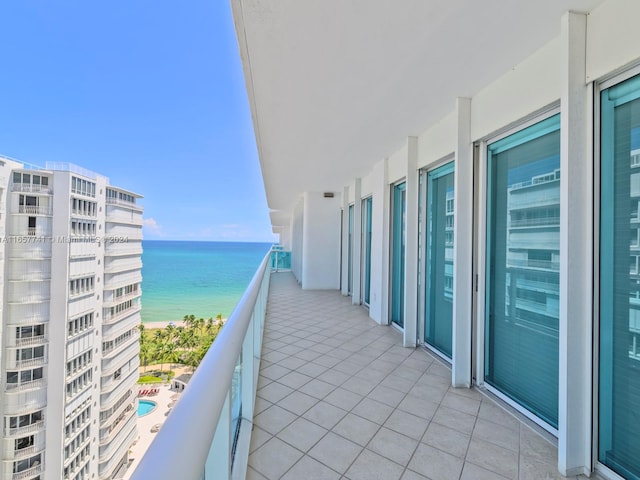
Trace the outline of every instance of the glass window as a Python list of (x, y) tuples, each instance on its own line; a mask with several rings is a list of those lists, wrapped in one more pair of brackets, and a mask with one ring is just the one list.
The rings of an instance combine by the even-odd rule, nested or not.
[(558, 428), (558, 414), (559, 246), (559, 224), (551, 225), (533, 215), (530, 222), (524, 225), (518, 221), (532, 209), (559, 209), (560, 199), (559, 169), (560, 165), (560, 117), (556, 115), (489, 145), (488, 152), (488, 176), (485, 359), (485, 381), (553, 427)]
[(406, 182), (393, 186), (392, 205), (392, 212), (391, 279), (391, 321), (402, 327), (404, 326), (404, 304), (405, 270), (406, 234)]
[(638, 267), (640, 251), (635, 242), (640, 226), (637, 209), (640, 202), (640, 171), (635, 156), (640, 154), (640, 77), (635, 77), (601, 92), (601, 177), (600, 234), (599, 391), (599, 427), (598, 460), (625, 478), (640, 479), (640, 417), (637, 412), (640, 401), (640, 278)]
[(453, 275), (454, 175), (454, 164), (452, 162), (427, 173), (427, 186), (426, 263), (425, 308), (425, 341), (448, 357), (452, 357)]
[(364, 305), (369, 305), (370, 299), (371, 258), (372, 223), (372, 198), (370, 197), (362, 200), (362, 230), (363, 234), (362, 243), (363, 244), (362, 253), (363, 260), (362, 265), (363, 274), (362, 275), (362, 297)]
[(349, 205), (348, 210), (348, 260), (348, 286), (347, 290), (350, 295), (352, 293), (353, 275), (353, 241), (354, 219), (354, 205)]

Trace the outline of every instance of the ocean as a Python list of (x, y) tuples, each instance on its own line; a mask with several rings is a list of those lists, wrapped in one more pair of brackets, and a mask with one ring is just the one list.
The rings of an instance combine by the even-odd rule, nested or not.
[(193, 315), (207, 319), (221, 314), (224, 318), (228, 317), (244, 292), (260, 263), (271, 247), (271, 243), (209, 242), (143, 240), (142, 322), (181, 320), (186, 315)]

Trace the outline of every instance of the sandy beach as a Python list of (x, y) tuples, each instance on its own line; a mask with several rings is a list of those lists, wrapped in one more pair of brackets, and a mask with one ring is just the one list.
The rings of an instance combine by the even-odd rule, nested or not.
[(183, 326), (184, 326), (184, 321), (182, 320), (176, 320), (174, 321), (162, 321), (146, 322), (142, 322), (142, 326), (143, 324), (146, 329), (151, 329), (166, 328), (171, 323), (173, 323), (176, 327)]

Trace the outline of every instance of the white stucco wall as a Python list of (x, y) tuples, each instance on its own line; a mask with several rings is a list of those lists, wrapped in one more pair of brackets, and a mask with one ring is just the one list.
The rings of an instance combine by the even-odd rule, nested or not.
[(636, 0), (610, 0), (591, 12), (587, 17), (587, 43), (586, 66), (586, 81), (591, 82), (610, 74), (620, 68), (637, 61), (640, 57), (640, 43), (638, 39), (638, 18), (640, 18), (640, 3)]
[(305, 192), (304, 197), (304, 210), (302, 260), (302, 289), (338, 289), (340, 285), (340, 233), (341, 229), (340, 218), (341, 195), (325, 199), (322, 192)]

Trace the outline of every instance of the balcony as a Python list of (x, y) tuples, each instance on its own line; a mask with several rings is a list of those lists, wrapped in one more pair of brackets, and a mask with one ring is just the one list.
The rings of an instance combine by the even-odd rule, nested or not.
[(122, 206), (130, 208), (141, 211), (144, 210), (142, 206), (134, 202), (129, 201), (116, 198), (107, 198), (106, 203), (108, 205), (115, 205)]
[[(397, 479), (562, 478), (557, 472), (557, 450), (551, 437), (514, 412), (508, 411), (482, 390), (450, 387), (451, 369), (423, 349), (403, 348), (401, 336), (395, 329), (373, 323), (365, 311), (337, 292), (301, 290), (290, 273), (271, 274), (271, 278), (255, 404), (245, 402), (245, 363), (242, 364), (242, 420), (234, 462), (229, 459), (234, 436), (230, 432), (231, 407), (221, 407), (221, 417), (205, 410), (216, 403), (216, 386), (207, 385), (209, 362), (222, 384), (222, 368), (215, 343), (131, 478), (155, 478), (153, 474), (172, 467), (186, 479), (200, 479), (210, 447), (217, 457), (207, 460), (222, 468), (222, 472), (207, 471), (203, 478), (297, 479), (302, 478)], [(237, 327), (238, 309), (250, 316), (243, 304), (247, 293), (221, 332)], [(164, 460), (160, 457), (186, 444), (190, 454)], [(201, 425), (215, 424), (220, 419), (218, 431), (203, 433)], [(233, 405), (233, 386), (221, 399)], [(228, 361), (227, 367), (231, 378), (235, 361)], [(194, 452), (202, 441), (206, 444), (201, 453)], [(251, 430), (250, 443), (244, 435)], [(242, 359), (247, 357), (244, 345)]]
[(4, 431), (5, 435), (12, 437), (23, 436), (32, 433), (37, 433), (44, 430), (45, 424), (44, 420), (40, 420), (31, 424), (19, 427), (10, 428), (5, 426)]
[(46, 343), (48, 339), (47, 335), (37, 335), (35, 336), (16, 339), (16, 347), (33, 346), (40, 345)]
[(47, 194), (52, 194), (52, 187), (48, 185), (33, 184), (23, 183), (12, 183), (12, 192), (36, 193)]
[(17, 213), (21, 214), (38, 215), (43, 215), (52, 216), (52, 208), (49, 206), (22, 205), (21, 205), (20, 204)]
[(34, 462), (34, 466), (25, 470), (21, 471), (22, 472), (13, 473), (12, 480), (21, 480), (30, 479), (44, 472), (44, 465)]
[(5, 387), (5, 392), (22, 392), (30, 390), (38, 389), (46, 386), (46, 379), (42, 378), (38, 379), (21, 383), (7, 383)]

